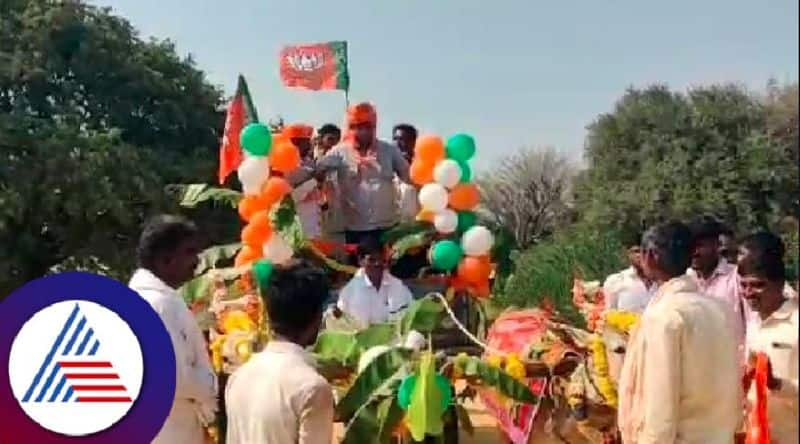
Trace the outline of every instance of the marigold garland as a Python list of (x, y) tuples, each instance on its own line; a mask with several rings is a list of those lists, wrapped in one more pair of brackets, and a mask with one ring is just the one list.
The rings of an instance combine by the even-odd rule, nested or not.
[(617, 395), (616, 390), (609, 376), (609, 368), (606, 353), (606, 347), (601, 337), (597, 335), (592, 335), (589, 343), (589, 347), (592, 352), (592, 360), (597, 388), (600, 393), (606, 401), (607, 405), (613, 407), (617, 407)]
[(610, 310), (605, 315), (605, 321), (606, 325), (626, 334), (630, 333), (630, 330), (638, 323), (640, 316), (633, 312), (618, 310)]

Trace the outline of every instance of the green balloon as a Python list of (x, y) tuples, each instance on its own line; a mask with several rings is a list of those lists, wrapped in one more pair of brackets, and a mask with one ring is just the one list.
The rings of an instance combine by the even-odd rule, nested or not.
[(272, 146), (272, 136), (268, 127), (260, 123), (250, 123), (241, 131), (240, 138), (240, 144), (247, 152), (254, 156), (267, 156)]
[(416, 382), (417, 376), (415, 375), (410, 375), (403, 380), (398, 388), (398, 392), (397, 396), (398, 400), (398, 404), (403, 410), (407, 410), (410, 404), (413, 391)]
[(431, 261), (434, 268), (441, 271), (451, 271), (457, 267), (463, 255), (463, 250), (459, 244), (450, 240), (442, 240), (433, 245), (431, 253)]
[(465, 162), (472, 158), (476, 151), (476, 145), (473, 137), (462, 133), (451, 136), (447, 141), (446, 148), (446, 153), (448, 158), (461, 162)]
[(443, 414), (449, 407), (452, 400), (452, 392), (450, 382), (446, 377), (442, 375), (437, 373), (435, 380), (437, 387), (441, 393), (442, 409)]
[(470, 228), (476, 225), (477, 221), (477, 216), (474, 212), (468, 211), (462, 211), (458, 213), (458, 231), (465, 232)]
[(472, 172), (471, 168), (468, 163), (469, 162), (463, 161), (457, 161), (460, 167), (462, 172), (460, 180), (461, 183), (469, 183), (472, 179)]
[(269, 283), (269, 280), (274, 270), (274, 267), (271, 261), (264, 259), (260, 259), (253, 264), (252, 269), (253, 276), (260, 290), (267, 287)]

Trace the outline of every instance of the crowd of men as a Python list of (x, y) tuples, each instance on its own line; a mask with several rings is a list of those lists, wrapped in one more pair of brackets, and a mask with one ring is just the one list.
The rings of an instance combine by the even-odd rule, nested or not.
[[(640, 324), (631, 334), (619, 378), (619, 429), (624, 443), (658, 443), (729, 444), (746, 425), (745, 412), (752, 407), (753, 353), (764, 353), (769, 359), (769, 424), (773, 444), (798, 443), (798, 309), (796, 292), (786, 283), (783, 242), (771, 232), (761, 232), (742, 238), (738, 251), (731, 243), (732, 234), (712, 218), (701, 218), (687, 225), (675, 221), (652, 226), (629, 251), (631, 267), (607, 278), (604, 286), (607, 308), (641, 312)], [(407, 176), (417, 131), (410, 125), (398, 125), (393, 132), (393, 144), (376, 139), (376, 110), (367, 103), (349, 108), (345, 133), (329, 124), (314, 131), (305, 125), (288, 126), (285, 132), (301, 151), (303, 167), (289, 177), (306, 234), (358, 245), (359, 271), (342, 290), (334, 315), (346, 314), (364, 325), (391, 320), (411, 302), (411, 294), (401, 280), (391, 274), (379, 239), (382, 232), (417, 213), (415, 191)], [(277, 270), (262, 293), (274, 338), (231, 376), (226, 387), (227, 444), (329, 443), (333, 434), (334, 401), (331, 386), (318, 374), (306, 348), (316, 341), (331, 288), (324, 273), (301, 261)], [(217, 382), (211, 367), (203, 335), (176, 289), (191, 278), (200, 252), (196, 225), (177, 217), (160, 215), (143, 231), (138, 251), (139, 267), (129, 284), (160, 314), (169, 332), (176, 352), (177, 384), (173, 408), (155, 443), (203, 443), (205, 429), (216, 409)]]

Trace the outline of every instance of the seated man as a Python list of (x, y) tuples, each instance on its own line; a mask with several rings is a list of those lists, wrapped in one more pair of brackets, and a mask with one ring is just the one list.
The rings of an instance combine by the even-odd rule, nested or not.
[(392, 275), (387, 269), (387, 261), (384, 250), (377, 238), (371, 236), (362, 240), (358, 247), (357, 254), (360, 268), (349, 282), (341, 289), (334, 315), (339, 315), (342, 311), (363, 326), (367, 326), (371, 324), (388, 322), (397, 318), (412, 301), (412, 295), (410, 291), (402, 281)]
[(258, 353), (231, 375), (226, 389), (227, 417), (227, 444), (268, 444), (327, 444), (331, 442), (334, 414), (334, 401), (332, 387), (315, 369), (313, 359), (304, 349), (315, 342), (321, 325), (324, 304), (330, 289), (323, 272), (304, 264), (299, 264), (283, 270), (276, 270), (270, 280), (268, 289), (261, 289), (274, 337), (262, 352)]

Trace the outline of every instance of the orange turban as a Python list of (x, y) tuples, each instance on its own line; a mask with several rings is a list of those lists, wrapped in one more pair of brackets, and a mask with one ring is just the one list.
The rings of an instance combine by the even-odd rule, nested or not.
[(369, 124), (376, 125), (377, 121), (377, 117), (375, 109), (371, 104), (364, 102), (350, 106), (347, 111), (347, 122), (348, 126), (363, 124)]
[(313, 134), (313, 127), (303, 124), (294, 124), (287, 126), (283, 129), (282, 135), (288, 139), (305, 138), (310, 139)]

